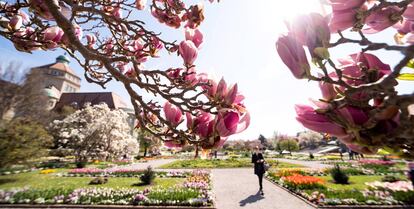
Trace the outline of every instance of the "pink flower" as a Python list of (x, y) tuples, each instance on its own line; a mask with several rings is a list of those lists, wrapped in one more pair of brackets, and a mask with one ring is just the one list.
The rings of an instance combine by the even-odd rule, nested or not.
[(60, 27), (56, 26), (52, 26), (54, 27), (47, 28), (43, 33), (43, 41), (50, 42), (51, 42), (49, 46), (49, 47), (53, 48), (55, 47), (61, 42), (64, 35), (64, 34), (63, 30)]
[(361, 109), (354, 107), (350, 106), (346, 106), (338, 110), (339, 113), (348, 123), (356, 125), (362, 125), (366, 122), (368, 121), (369, 117), (367, 113)]
[[(358, 53), (350, 55), (350, 59), (339, 60), (343, 66), (343, 74), (351, 77), (358, 78), (364, 75), (362, 69), (361, 71), (361, 66), (371, 71), (370, 82), (374, 82), (378, 80), (384, 76), (391, 73), (391, 69), (389, 65), (382, 62), (379, 58), (372, 54), (366, 53)], [(345, 79), (348, 84), (355, 85), (360, 85), (366, 83), (366, 82), (358, 80)], [(373, 76), (372, 72), (376, 72), (376, 76)]]
[(313, 54), (313, 49), (317, 47), (324, 47), (328, 45), (330, 40), (330, 30), (328, 26), (327, 20), (321, 15), (317, 13), (309, 13), (311, 14), (297, 16), (296, 18), (289, 22), (286, 22), (287, 27), (289, 30), (289, 35), (295, 39), (301, 44), (307, 46), (309, 49), (311, 54)]
[(186, 40), (188, 40), (192, 41), (197, 48), (199, 48), (203, 41), (203, 35), (199, 29), (195, 29), (187, 28), (185, 30), (185, 36)]
[(409, 20), (414, 20), (414, 3), (409, 3), (411, 4), (408, 4), (407, 8), (403, 14), (402, 16), (405, 18), (407, 18)]
[(91, 34), (87, 34), (86, 36), (87, 42), (89, 47), (91, 47), (96, 43), (96, 39), (97, 39), (95, 35)]
[(295, 109), (296, 109), (297, 116), (296, 119), (305, 127), (311, 130), (318, 132), (331, 134), (338, 137), (342, 136), (346, 136), (347, 134), (344, 128), (332, 122), (329, 118), (324, 115), (317, 113), (314, 108), (304, 105), (296, 105)]
[(329, 26), (331, 33), (335, 33), (339, 31), (342, 31), (349, 28), (353, 27), (356, 21), (357, 10), (355, 9), (348, 9), (350, 10), (345, 10), (333, 11), (329, 24)]
[(323, 98), (324, 99), (329, 101), (335, 99), (337, 96), (337, 92), (335, 90), (333, 85), (332, 84), (321, 81), (320, 83), (319, 81), (319, 86), (321, 90)]
[(166, 119), (173, 125), (176, 126), (182, 122), (182, 114), (181, 110), (177, 107), (173, 105), (169, 102), (166, 102), (163, 109), (165, 114)]
[(279, 37), (278, 41), (276, 43), (276, 48), (279, 55), (282, 60), (296, 78), (299, 79), (305, 78), (307, 74), (310, 70), (310, 67), (303, 47), (293, 38), (290, 36), (284, 35)]
[(18, 15), (16, 15), (12, 17), (9, 22), (9, 26), (13, 31), (17, 30), (21, 28), (23, 24), (23, 20), (22, 16)]
[(122, 18), (122, 13), (123, 13), (121, 8), (119, 7), (115, 7), (112, 12), (112, 14), (115, 18), (120, 19)]
[(193, 42), (188, 40), (184, 41), (182, 41), (179, 46), (179, 52), (184, 61), (185, 65), (189, 66), (193, 65), (193, 64), (197, 57), (198, 52), (197, 48)]
[(136, 0), (135, 3), (136, 7), (138, 10), (142, 10), (145, 9), (145, 6), (147, 2), (147, 0)]
[(215, 123), (213, 116), (209, 113), (204, 112), (201, 112), (194, 118), (190, 113), (186, 113), (187, 123), (187, 128), (193, 131), (193, 133), (194, 133), (203, 138), (207, 138), (211, 136), (213, 134)]
[(400, 8), (392, 6), (393, 7), (386, 7), (382, 9), (375, 12), (374, 12), (365, 19), (365, 23), (368, 27), (362, 30), (362, 32), (369, 34), (371, 34), (379, 32), (393, 25), (398, 21), (399, 21), (398, 15), (394, 16), (394, 15), (400, 11)]
[(218, 133), (221, 137), (225, 137), (229, 136), (233, 134), (239, 133), (244, 130), (249, 126), (250, 122), (250, 116), (248, 112), (242, 114), (233, 110), (229, 109), (222, 109), (217, 116), (217, 120), (216, 129)]

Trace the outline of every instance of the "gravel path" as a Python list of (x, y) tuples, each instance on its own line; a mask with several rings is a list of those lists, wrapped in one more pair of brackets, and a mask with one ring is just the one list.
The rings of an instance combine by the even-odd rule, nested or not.
[(275, 158), (275, 160), (277, 160), (281, 162), (285, 162), (290, 163), (301, 165), (312, 168), (320, 169), (329, 168), (333, 166), (328, 164), (323, 164), (319, 161), (304, 161), (288, 159), (279, 158)]
[(213, 179), (213, 188), (216, 198), (216, 207), (219, 209), (234, 209), (238, 208), (249, 209), (310, 209), (314, 208), (304, 202), (266, 180), (263, 181), (264, 192), (265, 196), (258, 195), (258, 181), (257, 176), (253, 174), (253, 169), (251, 168), (247, 169), (244, 168), (240, 169), (212, 169)]
[(156, 168), (165, 164), (167, 164), (175, 161), (178, 159), (159, 159), (155, 160), (150, 160), (144, 163), (138, 163), (130, 164), (122, 166), (118, 166), (117, 168), (135, 169), (145, 169), (149, 166), (153, 167), (151, 168)]

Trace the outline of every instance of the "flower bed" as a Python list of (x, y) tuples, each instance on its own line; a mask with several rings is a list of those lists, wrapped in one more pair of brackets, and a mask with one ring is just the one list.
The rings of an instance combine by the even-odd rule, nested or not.
[(168, 188), (148, 188), (141, 190), (130, 188), (89, 188), (67, 189), (44, 189), (40, 190), (32, 189), (26, 189), (0, 190), (0, 204), (51, 204), (102, 205), (134, 205), (157, 206), (212, 206), (213, 200), (210, 183), (210, 172), (204, 171), (189, 172), (185, 182), (174, 187)]
[[(86, 177), (84, 176), (93, 177), (101, 176), (118, 177), (137, 177), (141, 175), (142, 175), (145, 170), (141, 169), (135, 169), (113, 168), (108, 169), (88, 168), (83, 168), (81, 169), (73, 169), (67, 172), (68, 173), (61, 174), (59, 175), (66, 177)], [(167, 172), (159, 171), (155, 173), (159, 177), (167, 177), (172, 178), (176, 177), (181, 178), (187, 177), (192, 172), (188, 171), (173, 171)]]
[(319, 206), (340, 205), (403, 205), (414, 204), (414, 191), (410, 182), (406, 181), (401, 181), (392, 183), (382, 182), (375, 182), (367, 184), (369, 188), (363, 189), (335, 189), (330, 187), (322, 180), (316, 177), (306, 175), (306, 170), (293, 170), (292, 168), (291, 172), (283, 171), (278, 171), (268, 172), (266, 176), (268, 180), (284, 188), (310, 202)]

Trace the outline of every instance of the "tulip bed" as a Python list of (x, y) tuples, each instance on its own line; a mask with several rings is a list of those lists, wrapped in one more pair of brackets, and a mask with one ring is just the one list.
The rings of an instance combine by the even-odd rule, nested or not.
[[(84, 176), (91, 177), (99, 176), (118, 177), (137, 177), (143, 174), (146, 171), (143, 169), (135, 169), (113, 168), (105, 169), (91, 168), (83, 168), (79, 169), (72, 169), (70, 170), (66, 173), (61, 174), (61, 176), (70, 177), (86, 177)], [(172, 178), (177, 177), (181, 178), (186, 177), (191, 174), (191, 171), (173, 171), (167, 172), (161, 171), (157, 171), (156, 174), (159, 177), (170, 177)]]
[[(161, 168), (168, 169), (172, 169), (189, 168), (193, 169), (204, 168), (235, 168), (248, 167), (252, 167), (253, 165), (250, 158), (231, 158), (227, 159), (221, 159), (205, 160), (201, 159), (183, 160), (178, 160), (161, 166)], [(272, 165), (283, 168), (292, 167), (303, 167), (300, 165), (282, 162), (280, 162), (276, 160), (265, 160), (271, 165)]]
[(410, 182), (405, 180), (405, 176), (397, 176), (402, 180), (391, 183), (389, 182), (381, 182), (383, 176), (379, 175), (350, 176), (350, 184), (345, 185), (335, 184), (330, 176), (326, 176), (329, 170), (320, 170), (305, 168), (281, 168), (283, 169), (272, 170), (266, 173), (267, 179), (315, 204), (320, 206), (327, 205), (414, 205), (414, 190)]
[(195, 170), (190, 172), (186, 172), (186, 176), (180, 176), (185, 180), (173, 186), (161, 187), (147, 187), (142, 189), (131, 187), (92, 187), (70, 188), (65, 187), (49, 188), (25, 188), (0, 190), (0, 204), (76, 204), (121, 205), (135, 205), (158, 206), (212, 206), (213, 200), (211, 189), (211, 175), (209, 171), (199, 170)]

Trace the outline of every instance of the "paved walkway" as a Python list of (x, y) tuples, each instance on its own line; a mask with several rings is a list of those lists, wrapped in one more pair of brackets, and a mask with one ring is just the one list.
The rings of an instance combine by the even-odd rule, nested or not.
[(145, 169), (149, 166), (153, 167), (151, 168), (156, 168), (165, 164), (167, 164), (171, 162), (178, 160), (176, 159), (158, 159), (156, 160), (150, 160), (146, 162), (142, 163), (135, 163), (122, 166), (118, 166), (117, 168), (137, 169)]
[(288, 159), (280, 158), (275, 158), (275, 160), (277, 160), (281, 162), (285, 162), (290, 163), (297, 164), (312, 168), (319, 169), (329, 168), (333, 166), (332, 165), (326, 164), (322, 164), (321, 161), (304, 161)]
[(258, 195), (258, 181), (257, 176), (253, 174), (253, 168), (247, 169), (244, 168), (240, 169), (212, 169), (213, 179), (213, 188), (216, 198), (216, 207), (219, 209), (234, 209), (238, 208), (247, 209), (310, 209), (314, 208), (304, 202), (266, 180), (263, 181), (264, 192), (265, 196)]

